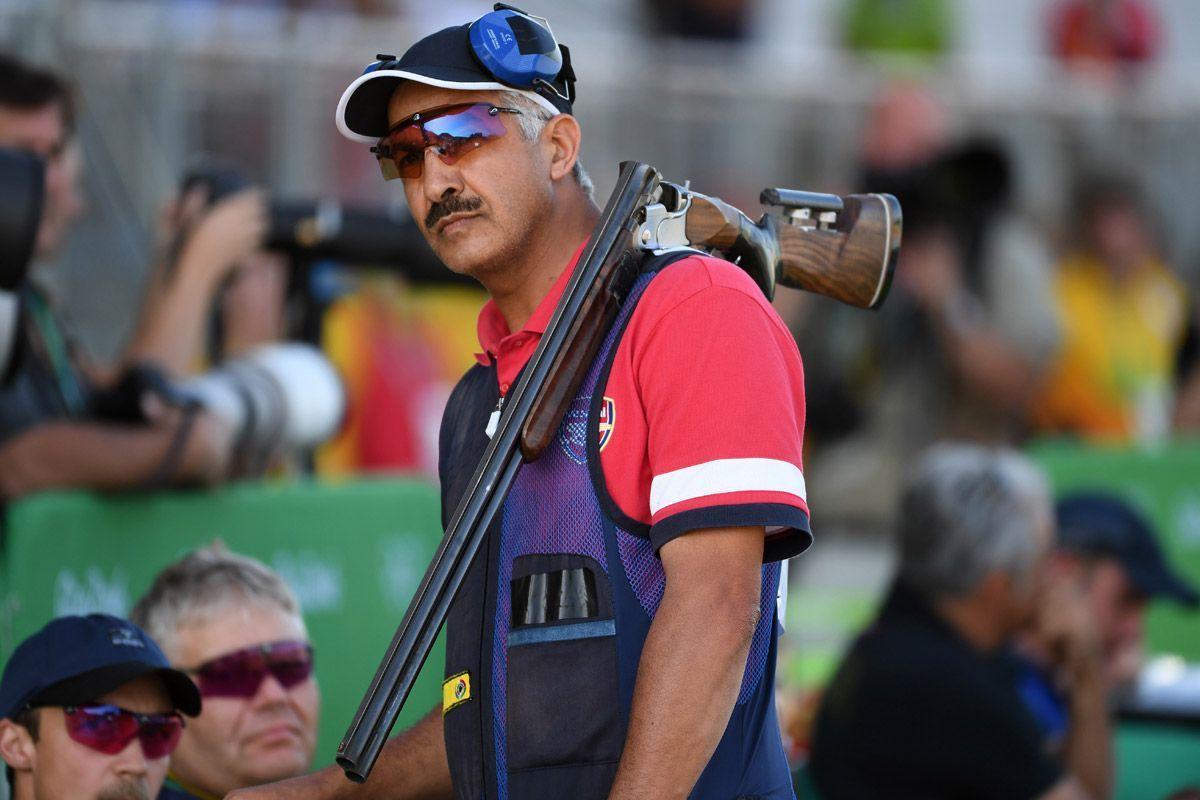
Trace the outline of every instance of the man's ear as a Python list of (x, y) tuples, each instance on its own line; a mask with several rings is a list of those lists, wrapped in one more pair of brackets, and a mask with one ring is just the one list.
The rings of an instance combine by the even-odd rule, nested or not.
[(581, 129), (575, 117), (565, 114), (560, 114), (550, 119), (543, 130), (542, 137), (543, 144), (549, 149), (550, 163), (550, 179), (557, 181), (569, 175), (578, 159), (581, 143)]
[(16, 772), (32, 771), (36, 760), (35, 750), (36, 746), (32, 736), (26, 728), (8, 719), (0, 719), (0, 757)]

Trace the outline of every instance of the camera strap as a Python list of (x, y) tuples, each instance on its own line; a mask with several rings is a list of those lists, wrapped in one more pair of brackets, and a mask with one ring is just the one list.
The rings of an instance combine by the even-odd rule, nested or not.
[(194, 426), (196, 418), (201, 409), (200, 403), (190, 402), (181, 407), (181, 418), (168, 447), (167, 451), (162, 460), (151, 475), (143, 484), (143, 489), (154, 490), (163, 488), (169, 485), (177, 470), (182, 457), (184, 448)]
[(23, 293), (34, 325), (36, 329), (56, 385), (58, 393), (69, 416), (76, 417), (83, 415), (87, 408), (87, 401), (77, 379), (67, 343), (62, 335), (59, 324), (45, 297), (40, 292), (30, 289)]

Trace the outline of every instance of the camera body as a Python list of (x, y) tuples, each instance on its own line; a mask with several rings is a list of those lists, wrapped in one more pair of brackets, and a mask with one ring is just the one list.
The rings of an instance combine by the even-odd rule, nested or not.
[[(436, 256), (410, 217), (345, 206), (332, 199), (285, 200), (271, 199), (265, 248), (286, 254), (294, 260), (310, 261), (326, 259), (350, 264), (380, 266), (398, 271), (407, 279), (416, 283), (456, 283), (468, 281), (447, 269)], [(211, 158), (199, 162), (185, 173), (181, 182), (182, 194), (197, 188), (204, 189), (208, 206), (253, 185), (244, 173), (231, 165)]]

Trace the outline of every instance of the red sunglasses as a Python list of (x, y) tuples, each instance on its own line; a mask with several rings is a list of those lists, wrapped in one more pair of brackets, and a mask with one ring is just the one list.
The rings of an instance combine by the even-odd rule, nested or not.
[(110, 755), (115, 755), (125, 749), (134, 737), (138, 737), (145, 759), (156, 760), (170, 755), (180, 740), (185, 723), (179, 713), (157, 714), (140, 714), (112, 705), (91, 705), (64, 708), (68, 735), (75, 741), (97, 751)]
[(313, 648), (305, 641), (281, 641), (248, 647), (219, 656), (188, 672), (196, 674), (202, 697), (230, 697), (249, 698), (255, 695), (268, 672), (287, 690), (311, 677), (313, 667)]
[(443, 163), (451, 165), (486, 142), (504, 136), (507, 130), (499, 117), (501, 113), (522, 114), (520, 109), (499, 107), (489, 103), (480, 102), (441, 106), (423, 111), (397, 123), (370, 151), (377, 156), (385, 180), (419, 178), (422, 174), (426, 148), (433, 147)]

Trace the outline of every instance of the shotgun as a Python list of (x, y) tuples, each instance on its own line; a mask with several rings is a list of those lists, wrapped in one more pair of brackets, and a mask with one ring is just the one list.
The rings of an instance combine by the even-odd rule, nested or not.
[(877, 308), (886, 296), (900, 243), (901, 219), (899, 204), (891, 195), (851, 195), (846, 197), (768, 188), (761, 197), (769, 212), (756, 223), (727, 203), (666, 181), (649, 164), (623, 161), (618, 182), (533, 355), (506, 399), (497, 428), (337, 752), (337, 761), (351, 781), (365, 782), (443, 624), (456, 593), (502, 505), (522, 463), (536, 460), (551, 442), (634, 281), (645, 253), (680, 247), (702, 248), (732, 259), (746, 269), (770, 299), (777, 284), (805, 289), (863, 308)]

